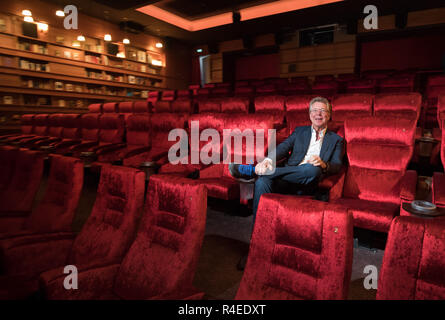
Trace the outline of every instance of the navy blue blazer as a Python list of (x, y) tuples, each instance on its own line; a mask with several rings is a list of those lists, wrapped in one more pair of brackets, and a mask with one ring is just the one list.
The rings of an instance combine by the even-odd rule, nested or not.
[[(289, 155), (289, 152), (291, 152), (287, 162), (288, 165), (299, 165), (307, 153), (312, 135), (311, 126), (299, 126), (301, 127), (296, 127), (292, 134), (284, 141), (276, 147), (276, 161), (278, 161)], [(323, 172), (327, 174), (333, 174), (338, 173), (341, 169), (344, 152), (344, 145), (343, 138), (331, 131), (327, 129), (324, 136), (320, 154), (320, 158), (327, 164), (327, 168)]]

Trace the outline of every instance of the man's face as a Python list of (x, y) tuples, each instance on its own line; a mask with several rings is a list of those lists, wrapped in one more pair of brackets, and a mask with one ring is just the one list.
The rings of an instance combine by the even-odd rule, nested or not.
[(310, 110), (310, 119), (312, 123), (313, 126), (317, 128), (321, 128), (326, 127), (328, 122), (330, 118), (330, 114), (327, 105), (321, 102), (315, 102), (312, 106)]

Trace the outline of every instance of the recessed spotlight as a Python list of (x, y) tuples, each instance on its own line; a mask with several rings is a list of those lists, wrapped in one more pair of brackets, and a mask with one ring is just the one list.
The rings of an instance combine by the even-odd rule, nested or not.
[(112, 39), (112, 38), (110, 34), (106, 34), (105, 36), (104, 34), (104, 40), (107, 41), (111, 41)]
[(24, 21), (29, 22), (34, 22), (34, 19), (30, 16), (25, 16), (24, 19)]
[(77, 38), (78, 41), (85, 41), (85, 37), (83, 35), (79, 35)]
[(64, 17), (65, 15), (64, 11), (61, 10), (57, 10), (56, 13), (56, 15), (60, 17)]
[(25, 10), (27, 9), (23, 10), (22, 11), (22, 15), (27, 16), (32, 16), (32, 14), (30, 10)]
[(158, 43), (157, 42), (155, 46), (157, 47), (155, 48), (163, 48), (163, 44), (159, 42)]
[(124, 40), (123, 38), (123, 43), (126, 44), (130, 44), (130, 40), (126, 38)]

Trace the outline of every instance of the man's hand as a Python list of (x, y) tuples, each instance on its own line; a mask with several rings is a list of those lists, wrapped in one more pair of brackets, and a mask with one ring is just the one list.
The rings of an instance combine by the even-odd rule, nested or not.
[(312, 164), (314, 166), (319, 166), (323, 169), (325, 169), (327, 166), (325, 162), (321, 160), (322, 159), (318, 156), (313, 156), (309, 159), (308, 163)]
[(269, 171), (273, 171), (273, 165), (271, 160), (266, 158), (261, 162), (256, 165), (255, 169), (255, 173), (258, 175), (264, 175)]

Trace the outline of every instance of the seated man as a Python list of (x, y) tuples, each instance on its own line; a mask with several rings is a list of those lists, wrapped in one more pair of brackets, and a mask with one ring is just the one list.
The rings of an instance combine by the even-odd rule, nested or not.
[[(297, 127), (289, 137), (276, 148), (275, 157), (277, 162), (291, 153), (284, 167), (275, 167), (271, 158), (266, 158), (255, 166), (249, 165), (230, 164), (229, 169), (232, 176), (236, 178), (247, 179), (258, 177), (255, 182), (253, 205), (253, 222), (255, 222), (256, 214), (261, 195), (267, 193), (282, 192), (296, 187), (302, 189), (314, 191), (320, 179), (326, 175), (338, 173), (342, 167), (343, 149), (343, 139), (335, 133), (326, 129), (331, 113), (331, 106), (327, 98), (317, 97), (310, 101), (309, 108), (309, 115), (312, 125)], [(239, 270), (244, 268), (239, 265), (245, 264), (245, 260), (238, 265)]]

